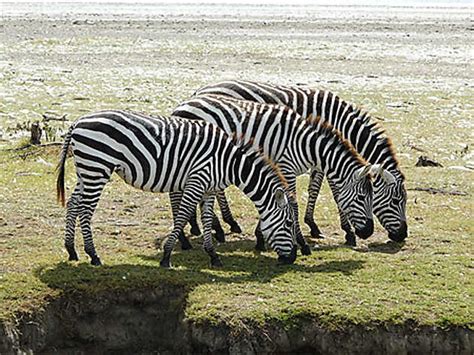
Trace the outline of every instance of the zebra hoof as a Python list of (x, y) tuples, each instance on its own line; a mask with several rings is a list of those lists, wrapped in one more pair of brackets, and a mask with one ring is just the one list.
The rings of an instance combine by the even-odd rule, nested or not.
[(190, 232), (193, 236), (197, 236), (201, 235), (201, 231), (199, 227), (197, 226), (192, 226), (190, 230)]
[(311, 249), (309, 245), (307, 244), (306, 244), (301, 247), (301, 251), (302, 255), (311, 255)]
[(356, 239), (354, 235), (346, 235), (346, 243), (345, 241), (344, 245), (352, 247), (354, 247), (358, 244), (356, 244)]
[(182, 241), (181, 244), (181, 249), (184, 250), (189, 250), (193, 249), (193, 247), (191, 243), (190, 244), (189, 240), (185, 239), (185, 241)]
[(238, 234), (242, 233), (242, 229), (241, 228), (238, 224), (237, 222), (233, 222), (231, 223), (230, 224), (230, 228), (232, 233), (238, 233)]
[(69, 252), (69, 256), (68, 260), (71, 261), (78, 261), (79, 259), (77, 254), (76, 251), (71, 251), (73, 252)]
[(216, 231), (215, 235), (214, 233), (214, 238), (220, 243), (225, 243), (226, 239), (225, 241), (225, 235), (224, 231), (220, 230), (222, 231)]
[(160, 262), (160, 266), (164, 268), (168, 268), (167, 269), (171, 268), (171, 265), (170, 260), (166, 259), (162, 259)]
[(283, 255), (279, 255), (278, 258), (278, 263), (281, 265), (289, 265), (294, 264), (295, 261), (297, 256), (297, 251), (296, 253), (297, 248), (295, 247), (294, 246), (289, 255), (285, 256)]
[(310, 233), (312, 238), (317, 239), (324, 239), (325, 237), (323, 233), (318, 229), (320, 228), (311, 228), (311, 232)]
[(257, 243), (255, 246), (255, 250), (259, 252), (265, 252), (266, 250), (266, 248), (264, 244)]
[(95, 256), (91, 257), (91, 265), (95, 266), (99, 266), (102, 265), (100, 258), (98, 256)]
[(223, 267), (223, 263), (222, 262), (218, 256), (213, 256), (215, 257), (211, 257), (211, 266), (214, 267), (219, 267), (217, 268)]

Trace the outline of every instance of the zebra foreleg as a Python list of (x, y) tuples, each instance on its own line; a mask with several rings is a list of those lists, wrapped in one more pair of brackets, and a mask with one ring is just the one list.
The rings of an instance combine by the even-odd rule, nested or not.
[[(341, 229), (346, 233), (345, 238), (346, 240), (344, 244), (350, 246), (356, 246), (356, 237), (351, 225), (345, 213), (340, 209), (338, 204), (338, 209), (340, 221)], [(331, 189), (334, 198), (337, 202), (339, 199), (339, 191), (335, 185), (329, 180), (329, 185)]]
[(261, 231), (260, 225), (260, 221), (259, 221), (255, 230), (256, 242), (257, 240), (255, 248), (257, 251), (264, 252), (266, 251), (265, 241), (263, 235), (263, 234)]
[(190, 218), (189, 223), (191, 228), (190, 231), (192, 235), (197, 236), (201, 235), (201, 231), (199, 226), (197, 222), (197, 210), (196, 208)]
[(340, 221), (342, 230), (346, 232), (345, 238), (346, 240), (344, 244), (350, 246), (355, 246), (357, 245), (356, 241), (356, 237), (351, 225), (348, 220), (346, 216), (343, 212), (339, 210)]
[[(181, 201), (183, 193), (181, 192), (170, 192), (169, 194), (172, 211), (173, 221), (175, 221), (178, 214)], [(184, 230), (183, 230), (179, 233), (178, 237), (181, 247), (182, 250), (187, 250), (192, 249), (192, 246), (188, 239), (187, 239), (185, 235)], [(196, 209), (193, 210), (194, 218), (196, 217)], [(200, 235), (200, 230), (199, 233)]]
[(311, 255), (311, 248), (307, 243), (302, 233), (299, 223), (299, 212), (298, 205), (296, 197), (296, 176), (293, 174), (288, 174), (287, 179), (289, 187), (288, 188), (293, 196), (290, 200), (290, 204), (293, 209), (294, 217), (294, 221), (295, 225), (294, 226), (296, 234), (296, 240), (301, 249), (302, 255)]
[(203, 200), (202, 209), (202, 223), (204, 227), (204, 242), (203, 247), (210, 257), (211, 266), (216, 267), (221, 267), (223, 266), (222, 262), (219, 257), (215, 250), (214, 246), (212, 242), (212, 236), (211, 238), (213, 219), (216, 217), (213, 211), (214, 199), (214, 195), (206, 195)]
[(67, 204), (66, 220), (65, 237), (64, 241), (65, 247), (69, 255), (69, 261), (78, 261), (78, 256), (75, 247), (74, 243), (75, 237), (75, 232), (76, 222), (78, 214), (78, 206), (80, 202), (80, 197), (81, 185), (78, 183), (76, 187)]
[(324, 236), (317, 225), (314, 219), (314, 212), (316, 201), (318, 197), (324, 177), (323, 173), (313, 170), (311, 174), (308, 189), (308, 200), (305, 214), (304, 221), (310, 228), (310, 233), (312, 238), (323, 239)]
[(233, 233), (242, 233), (242, 229), (234, 218), (231, 211), (224, 191), (218, 191), (216, 195), (220, 210), (221, 210), (222, 215), (224, 222), (225, 222), (230, 226), (232, 234)]
[(181, 198), (181, 202), (179, 206), (179, 210), (174, 221), (174, 226), (173, 230), (165, 242), (163, 249), (163, 256), (160, 262), (160, 266), (167, 268), (171, 267), (171, 254), (177, 239), (179, 238), (180, 233), (182, 233), (187, 222), (188, 222), (191, 215), (200, 201), (204, 193), (201, 181), (196, 181), (195, 183), (189, 182), (184, 190)]

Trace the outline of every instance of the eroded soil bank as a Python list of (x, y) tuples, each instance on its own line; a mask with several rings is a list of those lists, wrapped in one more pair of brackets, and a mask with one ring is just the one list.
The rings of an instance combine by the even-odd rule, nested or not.
[(16, 324), (2, 324), (0, 330), (0, 354), (32, 353), (60, 353), (91, 354), (108, 352), (119, 353), (157, 353), (161, 354), (182, 353), (216, 353), (245, 354), (299, 352), (332, 354), (375, 353), (397, 354), (422, 353), (472, 354), (474, 347), (474, 332), (466, 328), (457, 327), (448, 329), (427, 326), (419, 327), (415, 324), (393, 325), (349, 325), (341, 329), (329, 329), (319, 326), (317, 320), (310, 317), (296, 321), (292, 327), (270, 322), (264, 325), (246, 324), (238, 329), (223, 322), (219, 325), (197, 324), (185, 318), (186, 290), (180, 286), (170, 285), (151, 290), (139, 290), (90, 296), (70, 294), (48, 304), (42, 312), (29, 316), (20, 317)]

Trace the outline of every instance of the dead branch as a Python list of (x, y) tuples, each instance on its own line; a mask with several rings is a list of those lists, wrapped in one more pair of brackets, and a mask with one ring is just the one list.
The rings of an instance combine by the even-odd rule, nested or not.
[(429, 188), (420, 187), (416, 187), (414, 188), (410, 188), (407, 190), (414, 191), (420, 191), (427, 192), (433, 194), (443, 194), (459, 196), (465, 196), (469, 195), (466, 192), (453, 190), (451, 191), (446, 190), (442, 189), (434, 188), (429, 187)]

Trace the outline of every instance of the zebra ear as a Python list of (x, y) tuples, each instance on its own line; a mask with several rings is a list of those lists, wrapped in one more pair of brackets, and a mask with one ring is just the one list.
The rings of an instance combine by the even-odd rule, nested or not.
[(361, 179), (369, 174), (371, 170), (371, 166), (372, 165), (368, 164), (367, 165), (360, 168), (356, 170), (355, 175), (355, 180), (357, 181)]
[(289, 202), (286, 195), (284, 190), (281, 188), (277, 188), (275, 192), (275, 199), (277, 204), (280, 208), (284, 208)]
[(376, 175), (382, 175), (383, 169), (381, 165), (379, 164), (373, 164), (370, 168), (370, 173), (375, 176)]
[(385, 169), (379, 164), (374, 164), (371, 169), (371, 173), (374, 175), (380, 175), (384, 182), (389, 185), (395, 183), (396, 180), (393, 174)]
[(392, 173), (384, 169), (383, 168), (381, 176), (382, 178), (388, 185), (393, 184), (396, 182), (396, 179)]

